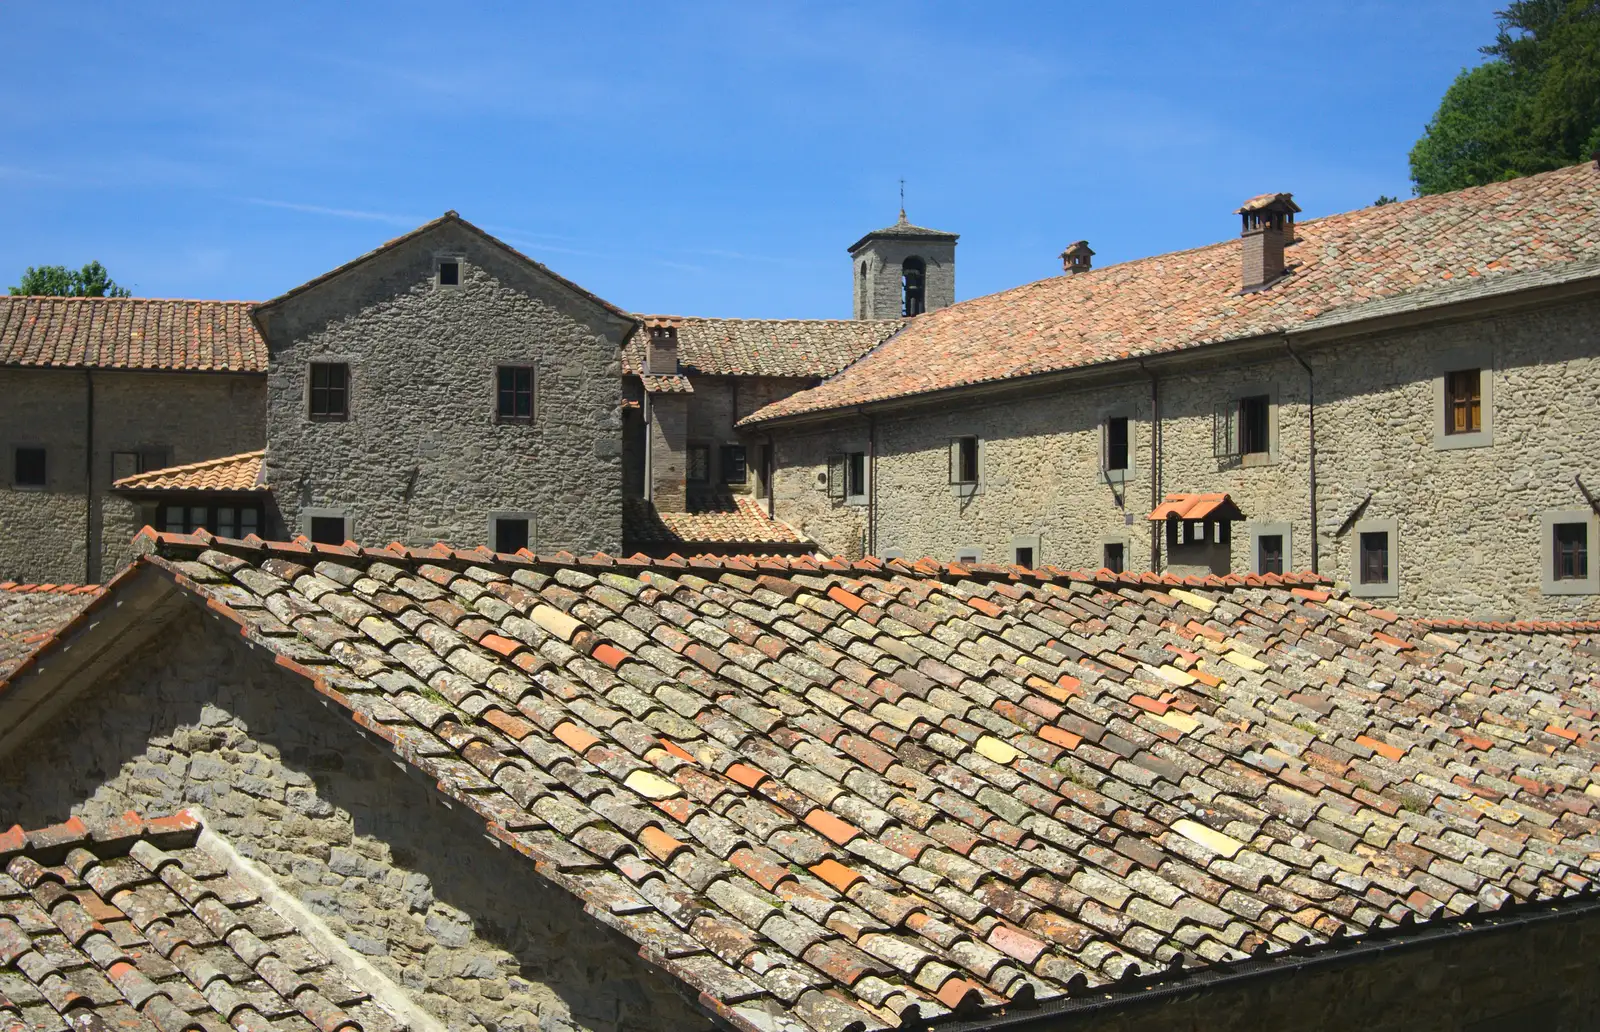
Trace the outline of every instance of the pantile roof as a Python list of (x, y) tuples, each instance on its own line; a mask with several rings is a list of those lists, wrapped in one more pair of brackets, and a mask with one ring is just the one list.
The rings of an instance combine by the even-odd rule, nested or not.
[(1149, 514), (1147, 519), (1151, 521), (1164, 521), (1171, 515), (1186, 520), (1240, 520), (1246, 517), (1227, 493), (1174, 493), (1166, 495), (1162, 503)]
[(739, 1030), (839, 1032), (933, 1022), (984, 1008), (1026, 1008), (1047, 997), (1099, 995), (1254, 957), (1337, 948), (1346, 940), (1551, 900), (1592, 896), (1600, 863), (1600, 635), (1575, 629), (1517, 637), (1434, 631), (1336, 591), (1314, 575), (1202, 577), (817, 559), (582, 560), (432, 549), (273, 545), (143, 532), (146, 555), (120, 578), (169, 578), (394, 748), (602, 921), (635, 940), (646, 958), (699, 991), (701, 1002)]
[(688, 376), (676, 374), (641, 374), (640, 379), (645, 391), (649, 393), (693, 393), (692, 382)]
[(807, 540), (787, 524), (769, 517), (758, 500), (745, 496), (720, 495), (691, 501), (692, 510), (682, 512), (662, 512), (645, 499), (624, 499), (623, 536), (629, 547), (648, 546), (684, 546), (685, 551), (693, 551), (693, 546), (748, 544), (752, 546), (771, 545), (796, 546), (808, 544)]
[[(735, 375), (810, 378), (830, 376), (862, 356), (907, 324), (904, 319), (848, 320), (755, 319), (672, 317), (678, 328), (678, 361), (683, 372), (707, 375)], [(624, 371), (634, 374), (644, 371), (645, 343), (643, 334), (636, 334), (623, 351)], [(658, 316), (637, 316), (641, 319), (662, 319)]]
[(1600, 257), (1600, 169), (1592, 162), (1525, 178), (1299, 222), (1296, 242), (1286, 250), (1290, 273), (1268, 289), (1241, 296), (1241, 244), (1239, 239), (1048, 279), (920, 315), (892, 339), (827, 382), (758, 410), (749, 423), (1169, 352), (1199, 345), (1306, 327), (1340, 309), (1404, 295), (1411, 308), (1456, 296), (1446, 288), (1470, 279), (1486, 279)]
[(250, 318), (251, 302), (234, 301), (12, 296), (0, 298), (0, 366), (66, 367), (141, 370), (267, 373), (267, 349)]
[(265, 450), (256, 450), (250, 452), (144, 472), (119, 479), (112, 484), (114, 489), (126, 491), (179, 491), (248, 492), (269, 490), (261, 477)]
[(916, 225), (909, 223), (905, 211), (901, 209), (896, 224), (869, 232), (848, 248), (849, 253), (853, 254), (870, 240), (877, 238), (891, 238), (914, 239), (920, 238), (946, 240), (953, 242), (957, 240), (960, 235)]
[(4, 678), (24, 657), (65, 626), (103, 589), (96, 585), (22, 584), (8, 581), (0, 583), (0, 678)]
[(78, 817), (58, 826), (25, 832), (20, 826), (0, 833), (0, 1030), (107, 1032), (392, 1032), (401, 1022), (375, 1002), (218, 858), (198, 845), (201, 823), (189, 812), (145, 822), (131, 812), (111, 825), (90, 830)]

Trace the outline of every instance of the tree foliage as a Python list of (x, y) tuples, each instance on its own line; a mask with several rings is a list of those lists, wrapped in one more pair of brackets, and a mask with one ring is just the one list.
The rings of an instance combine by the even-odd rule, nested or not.
[(9, 288), (10, 295), (88, 297), (129, 297), (130, 291), (114, 282), (102, 264), (96, 259), (76, 271), (60, 265), (28, 267), (22, 277), (21, 283)]
[(1461, 73), (1447, 91), (1437, 111), (1410, 153), (1412, 179), (1419, 194), (1437, 193), (1564, 167), (1587, 159), (1600, 145), (1600, 0), (1514, 0), (1500, 13), (1496, 41), (1482, 49), (1489, 61)]

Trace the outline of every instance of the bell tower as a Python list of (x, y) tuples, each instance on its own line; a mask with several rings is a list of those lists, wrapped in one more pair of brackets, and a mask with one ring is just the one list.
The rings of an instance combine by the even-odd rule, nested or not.
[(899, 219), (894, 225), (868, 233), (848, 249), (852, 259), (853, 299), (852, 317), (859, 320), (910, 317), (954, 304), (955, 248), (959, 235), (910, 224), (902, 207)]

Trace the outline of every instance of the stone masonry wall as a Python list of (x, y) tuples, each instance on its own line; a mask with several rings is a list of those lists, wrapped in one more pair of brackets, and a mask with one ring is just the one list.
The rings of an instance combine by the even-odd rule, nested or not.
[[(1587, 506), (1574, 478), (1600, 485), (1600, 406), (1594, 403), (1600, 371), (1600, 304), (1587, 302), (1343, 342), (1301, 353), (1315, 374), (1319, 571), (1347, 583), (1357, 520), (1397, 519), (1398, 596), (1382, 603), (1404, 611), (1456, 617), (1591, 617), (1600, 612), (1600, 597), (1541, 594), (1541, 513)], [(1071, 568), (1099, 567), (1106, 541), (1123, 540), (1130, 570), (1150, 568), (1150, 532), (1144, 517), (1152, 509), (1150, 383), (1142, 378), (964, 406), (955, 399), (935, 410), (878, 419), (876, 550), (947, 559), (976, 548), (985, 561), (1010, 562), (1016, 537), (1039, 535), (1035, 560)], [(1251, 523), (1279, 523), (1291, 526), (1289, 567), (1311, 568), (1309, 387), (1305, 370), (1283, 351), (1248, 362), (1215, 360), (1160, 374), (1159, 480), (1156, 493), (1228, 491), (1251, 521), (1234, 527), (1232, 569), (1249, 569)], [(828, 453), (866, 448), (866, 422), (851, 415), (822, 430), (778, 433), (777, 516), (801, 527), (831, 552), (851, 554), (867, 532), (863, 507), (829, 501), (824, 483)], [(1483, 352), (1493, 363), (1492, 445), (1448, 450), (1435, 448), (1435, 378), (1451, 354)], [(1213, 455), (1214, 412), (1219, 403), (1246, 393), (1269, 393), (1277, 400), (1272, 454), (1242, 462)], [(1113, 411), (1133, 416), (1133, 473), (1125, 484), (1106, 484), (1100, 475), (1101, 421)], [(950, 438), (972, 433), (983, 440), (983, 473), (979, 492), (954, 491), (947, 475)]]
[[(931, 239), (914, 239), (879, 238), (870, 242), (854, 255), (852, 265), (854, 307), (852, 314), (857, 319), (901, 318), (903, 311), (902, 266), (907, 258), (915, 256), (925, 261), (925, 311), (933, 311), (955, 303), (955, 246), (954, 242)], [(866, 276), (861, 275), (865, 264)]]
[[(756, 486), (759, 437), (745, 440), (734, 424), (760, 408), (794, 394), (816, 382), (809, 379), (743, 376), (696, 376), (692, 377), (695, 392), (689, 397), (688, 442), (709, 445), (711, 450), (710, 490), (738, 493), (754, 493)], [(723, 478), (721, 445), (746, 444), (747, 479), (743, 484), (725, 484)]]
[(0, 762), (0, 825), (44, 826), (75, 814), (98, 820), (130, 809), (156, 817), (192, 804), (203, 809), (214, 828), (455, 1032), (564, 1032), (568, 1030), (687, 1030), (709, 1028), (709, 1020), (687, 1002), (673, 982), (638, 958), (636, 946), (586, 915), (576, 899), (543, 881), (526, 858), (490, 842), (477, 815), (444, 805), (432, 783), (394, 757), (386, 744), (364, 741), (344, 714), (324, 707), (312, 688), (195, 611), (106, 683), (93, 688), (33, 741)]
[[(174, 465), (259, 449), (265, 442), (265, 376), (202, 373), (153, 373), (98, 370), (94, 372), (94, 491), (92, 516), (85, 504), (87, 411), (86, 374), (82, 369), (0, 369), (0, 580), (77, 583), (102, 581), (131, 559), (130, 539), (143, 523), (140, 509), (110, 492), (113, 452), (166, 448)], [(20, 445), (46, 448), (48, 486), (43, 490), (14, 488), (14, 449)], [(91, 536), (96, 545), (87, 564), (84, 551)], [(92, 533), (86, 536), (85, 517), (92, 520)]]
[[(339, 509), (361, 542), (427, 544), (441, 539), (464, 548), (488, 542), (490, 512), (533, 512), (530, 546), (542, 551), (615, 551), (621, 537), (622, 437), (619, 347), (631, 323), (449, 222), (291, 300), (269, 316), (269, 479), (290, 532), (300, 532), (303, 508)], [(346, 361), (351, 369), (349, 420), (317, 423), (307, 416), (307, 380), (310, 361)], [(496, 366), (527, 363), (538, 367), (536, 415), (532, 423), (501, 423), (496, 420)], [(434, 287), (436, 256), (449, 254), (461, 260), (460, 287)]]

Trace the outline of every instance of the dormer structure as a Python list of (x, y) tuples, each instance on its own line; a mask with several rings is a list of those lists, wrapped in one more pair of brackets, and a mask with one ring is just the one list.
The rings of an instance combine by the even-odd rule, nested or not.
[(902, 207), (896, 224), (866, 234), (848, 249), (852, 259), (853, 291), (853, 319), (863, 320), (907, 318), (954, 304), (955, 248), (959, 235), (910, 224)]

